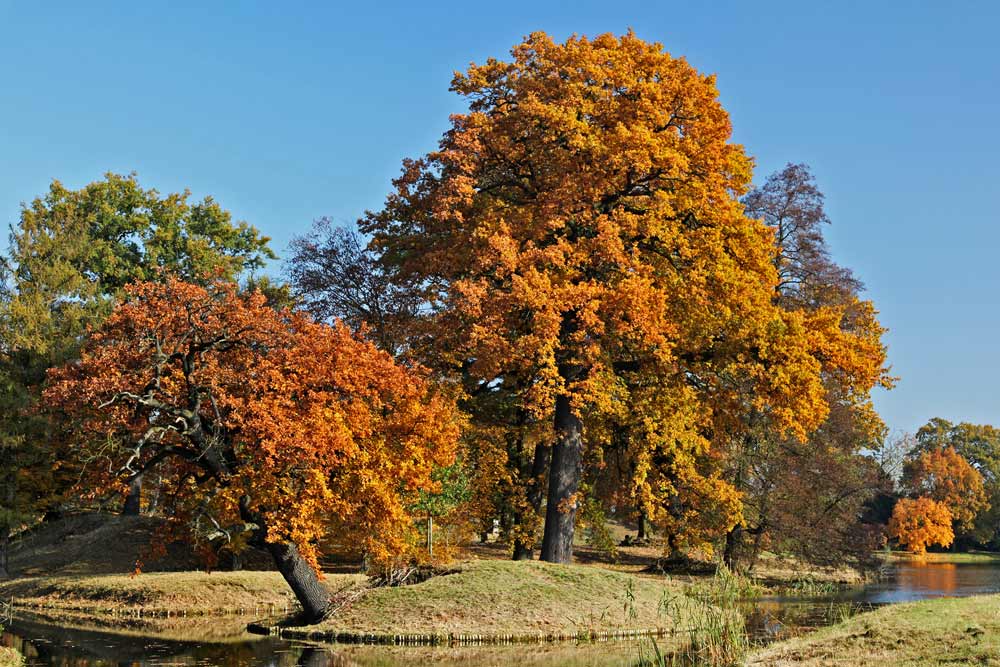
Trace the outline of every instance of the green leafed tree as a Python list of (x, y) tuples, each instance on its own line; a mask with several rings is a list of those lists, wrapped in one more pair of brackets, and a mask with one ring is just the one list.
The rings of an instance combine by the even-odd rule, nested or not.
[[(269, 246), (269, 239), (245, 222), (239, 221), (210, 197), (195, 202), (188, 191), (163, 195), (140, 184), (135, 175), (110, 174), (75, 191), (54, 180), (45, 194), (22, 206), (19, 220), (11, 227), (9, 246), (0, 268), (0, 388), (4, 416), (0, 420), (0, 466), (4, 472), (0, 521), (0, 544), (11, 529), (33, 513), (46, 510), (57, 495), (59, 467), (46, 458), (46, 423), (30, 415), (30, 408), (48, 369), (75, 358), (87, 329), (101, 324), (127, 284), (142, 280), (155, 280), (169, 272), (193, 283), (215, 278), (234, 280), (251, 274), (276, 256)], [(35, 486), (28, 495), (40, 501), (31, 508), (18, 501), (27, 482)]]

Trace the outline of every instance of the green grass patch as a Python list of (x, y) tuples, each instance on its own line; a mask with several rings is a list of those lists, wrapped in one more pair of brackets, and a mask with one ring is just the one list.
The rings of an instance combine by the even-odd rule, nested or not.
[(1000, 562), (1000, 553), (980, 551), (960, 552), (929, 553), (918, 555), (902, 551), (891, 551), (888, 556), (888, 561), (910, 561), (914, 560), (933, 563), (973, 563), (994, 564)]
[(748, 664), (774, 667), (819, 667), (826, 664), (847, 667), (877, 664), (905, 667), (923, 667), (933, 665), (1000, 665), (1000, 595), (962, 598), (947, 598), (887, 606), (872, 612), (859, 615), (837, 625), (819, 630), (808, 635), (775, 644), (755, 654)]

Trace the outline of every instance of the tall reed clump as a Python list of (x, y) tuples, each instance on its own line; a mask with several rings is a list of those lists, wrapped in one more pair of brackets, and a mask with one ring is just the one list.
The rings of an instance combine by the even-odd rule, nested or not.
[(732, 573), (725, 566), (721, 566), (710, 581), (693, 584), (680, 593), (665, 591), (659, 605), (659, 612), (683, 640), (667, 653), (652, 639), (640, 645), (639, 656), (636, 667), (694, 666), (727, 667), (742, 664), (751, 646), (743, 615), (737, 606), (738, 602), (760, 597), (761, 588), (748, 579)]

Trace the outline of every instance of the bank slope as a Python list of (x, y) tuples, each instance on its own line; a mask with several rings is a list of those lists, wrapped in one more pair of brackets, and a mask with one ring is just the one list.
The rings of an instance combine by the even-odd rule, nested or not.
[(772, 667), (818, 667), (825, 664), (846, 667), (880, 664), (896, 667), (926, 667), (932, 665), (1000, 665), (1000, 594), (962, 598), (947, 598), (887, 606), (872, 612), (859, 615), (844, 622), (801, 637), (777, 643), (752, 656), (748, 664)]
[(16, 649), (0, 646), (0, 667), (21, 667), (24, 663), (23, 657), (21, 655)]
[(488, 637), (503, 635), (576, 635), (589, 632), (609, 632), (670, 627), (674, 621), (661, 611), (661, 603), (680, 593), (683, 586), (662, 578), (633, 575), (592, 566), (556, 565), (541, 562), (473, 561), (461, 564), (455, 573), (437, 576), (415, 585), (373, 589), (353, 604), (319, 625), (309, 627), (310, 632), (335, 633), (481, 635)]

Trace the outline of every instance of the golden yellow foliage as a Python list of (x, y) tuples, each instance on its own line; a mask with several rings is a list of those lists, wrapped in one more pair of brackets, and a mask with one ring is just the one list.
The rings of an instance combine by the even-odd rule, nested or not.
[[(437, 360), (482, 386), (508, 390), (526, 415), (539, 424), (551, 421), (557, 399), (568, 399), (573, 417), (547, 437), (556, 440), (553, 460), (563, 461), (562, 446), (574, 449), (572, 419), (581, 418), (587, 444), (600, 443), (611, 430), (600, 425), (628, 422), (649, 449), (643, 466), (667, 464), (659, 477), (685, 478), (696, 492), (716, 493), (726, 508), (719, 525), (732, 523), (739, 494), (694, 464), (717, 438), (734, 429), (750, 410), (766, 415), (779, 431), (801, 438), (821, 423), (828, 412), (821, 373), (827, 363), (851, 373), (877, 373), (856, 350), (838, 344), (844, 309), (810, 313), (781, 308), (773, 301), (778, 280), (772, 230), (746, 215), (738, 198), (748, 190), (752, 163), (740, 145), (731, 142), (731, 122), (719, 99), (714, 79), (633, 34), (573, 37), (559, 44), (543, 33), (534, 33), (513, 49), (510, 62), (491, 59), (454, 76), (453, 89), (470, 101), (469, 113), (454, 115), (437, 151), (407, 162), (383, 208), (361, 222), (402, 284), (423, 286), (433, 309), (428, 322)], [(664, 485), (640, 479), (646, 498), (669, 496)], [(569, 483), (559, 505), (573, 506), (576, 483)]]

